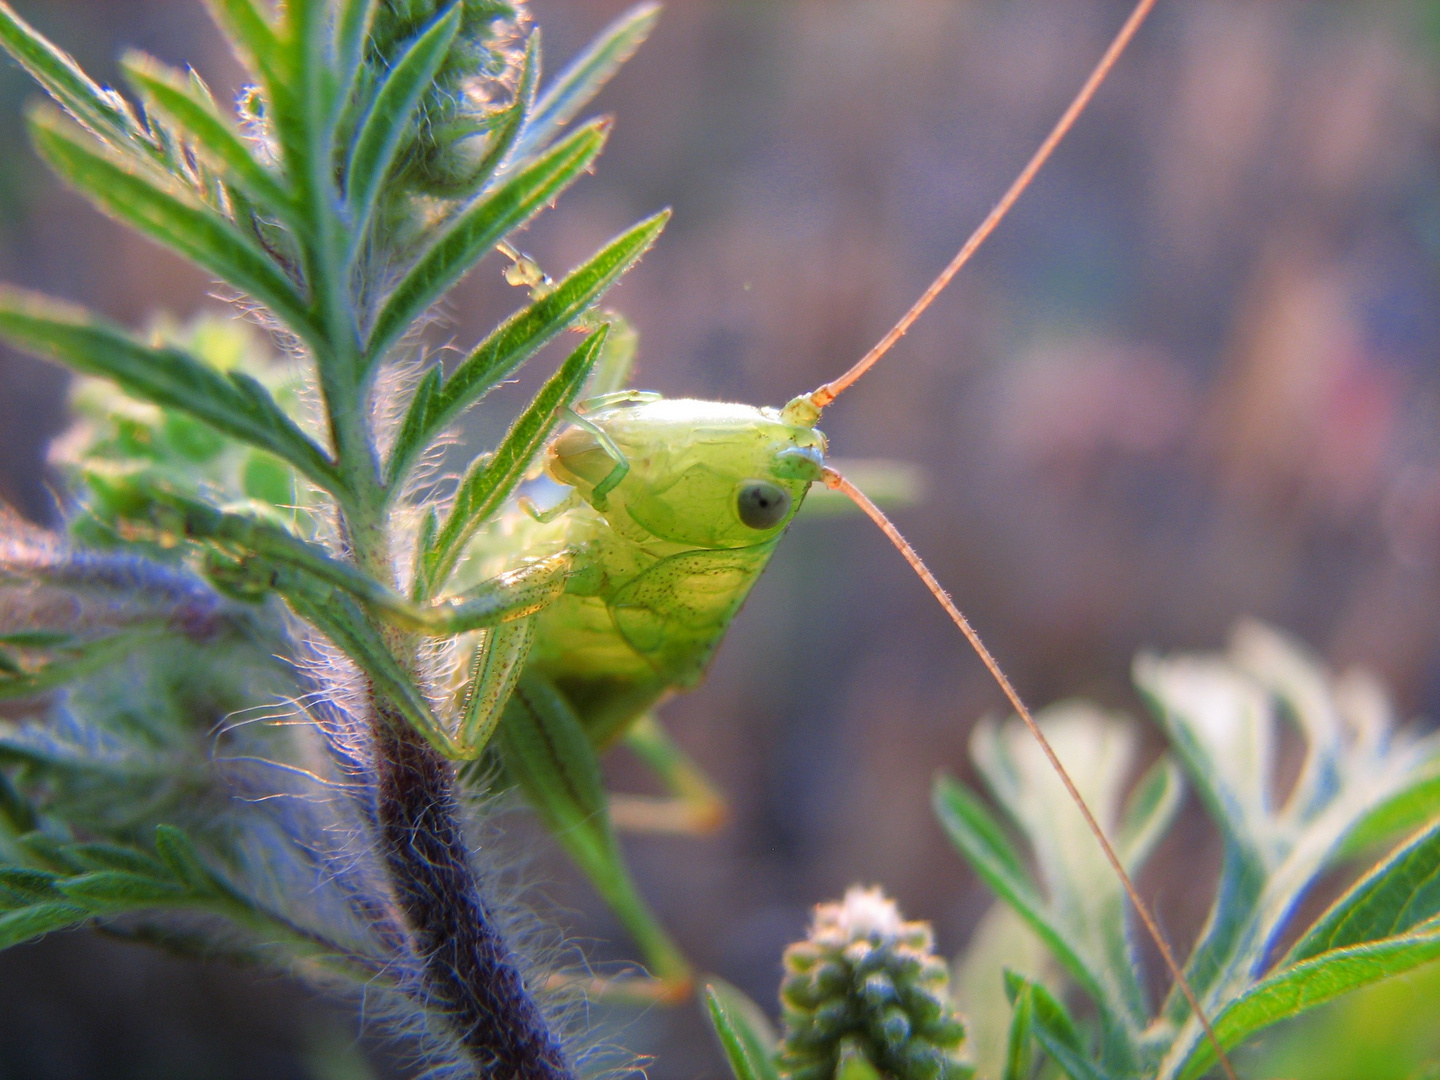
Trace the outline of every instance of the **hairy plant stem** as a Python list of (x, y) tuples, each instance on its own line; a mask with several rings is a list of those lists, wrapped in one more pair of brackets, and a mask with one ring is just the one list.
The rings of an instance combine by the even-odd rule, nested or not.
[(427, 989), (451, 1020), (457, 1036), (483, 1074), (505, 1080), (574, 1080), (559, 1041), (550, 1031), (540, 1007), (526, 986), (485, 902), (468, 855), (455, 792), (455, 770), (397, 713), (379, 706), (373, 731), (377, 774), (377, 807), (387, 871), (425, 967)]

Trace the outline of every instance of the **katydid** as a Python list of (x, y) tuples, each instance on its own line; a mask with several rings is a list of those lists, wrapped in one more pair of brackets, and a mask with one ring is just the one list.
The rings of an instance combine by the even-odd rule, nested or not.
[[(662, 730), (653, 713), (668, 695), (694, 686), (811, 487), (817, 481), (849, 497), (883, 529), (965, 635), (1041, 745), (1083, 813), (1190, 1005), (1214, 1034), (1172, 954), (1098, 824), (1000, 667), (923, 562), (873, 502), (826, 464), (827, 441), (816, 425), (824, 408), (857, 380), (902, 336), (998, 224), (1088, 103), (1155, 2), (1141, 0), (1081, 90), (996, 207), (904, 317), (844, 376), (777, 409), (663, 397), (625, 389), (631, 351), (628, 335), (610, 349), (589, 384), (600, 391), (577, 404), (541, 453), (544, 471), (566, 494), (548, 510), (515, 500), (442, 569), (452, 586), (492, 582), (537, 560), (563, 566), (564, 585), (539, 608), (517, 600), (513, 619), (479, 630), (457, 705), (459, 723), (447, 752), (471, 760), (492, 744), (506, 777), (521, 788), (550, 829), (636, 938), (654, 979), (629, 982), (663, 1000), (688, 993), (691, 969), (634, 887), (614, 837), (615, 825), (674, 831), (704, 829), (721, 821), (724, 803)], [(596, 755), (623, 738), (653, 767), (674, 797), (669, 802), (606, 798)], [(545, 279), (509, 248), (512, 281), (546, 288)], [(1234, 1075), (1216, 1043), (1226, 1073)]]

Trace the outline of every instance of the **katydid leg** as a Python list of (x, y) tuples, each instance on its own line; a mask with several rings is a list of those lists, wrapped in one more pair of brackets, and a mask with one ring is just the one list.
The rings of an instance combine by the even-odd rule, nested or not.
[(660, 797), (612, 793), (609, 802), (611, 819), (616, 828), (636, 832), (699, 834), (714, 832), (725, 824), (729, 813), (725, 798), (694, 761), (678, 746), (652, 713), (645, 713), (624, 734), (624, 741), (658, 776), (670, 794)]

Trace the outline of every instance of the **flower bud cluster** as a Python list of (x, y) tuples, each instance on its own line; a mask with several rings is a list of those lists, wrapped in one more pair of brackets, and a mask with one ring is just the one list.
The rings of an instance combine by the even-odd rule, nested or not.
[(785, 951), (781, 997), (784, 1034), (779, 1061), (784, 1080), (832, 1080), (843, 1055), (859, 1053), (884, 1077), (900, 1080), (958, 1080), (971, 1074), (959, 1057), (965, 1029), (948, 997), (949, 974), (944, 962), (933, 953), (933, 933), (928, 923), (903, 921), (896, 905), (877, 888), (866, 889), (852, 886), (841, 903), (818, 905), (807, 940), (792, 945)]

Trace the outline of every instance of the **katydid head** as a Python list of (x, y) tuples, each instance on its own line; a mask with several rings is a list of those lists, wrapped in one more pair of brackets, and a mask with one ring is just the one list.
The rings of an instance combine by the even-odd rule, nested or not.
[(826, 439), (813, 425), (789, 422), (777, 410), (740, 405), (632, 394), (616, 400), (601, 399), (549, 443), (545, 467), (553, 479), (572, 486), (622, 534), (640, 540), (651, 538), (711, 549), (748, 547), (776, 538), (794, 517), (811, 483), (822, 478)]

